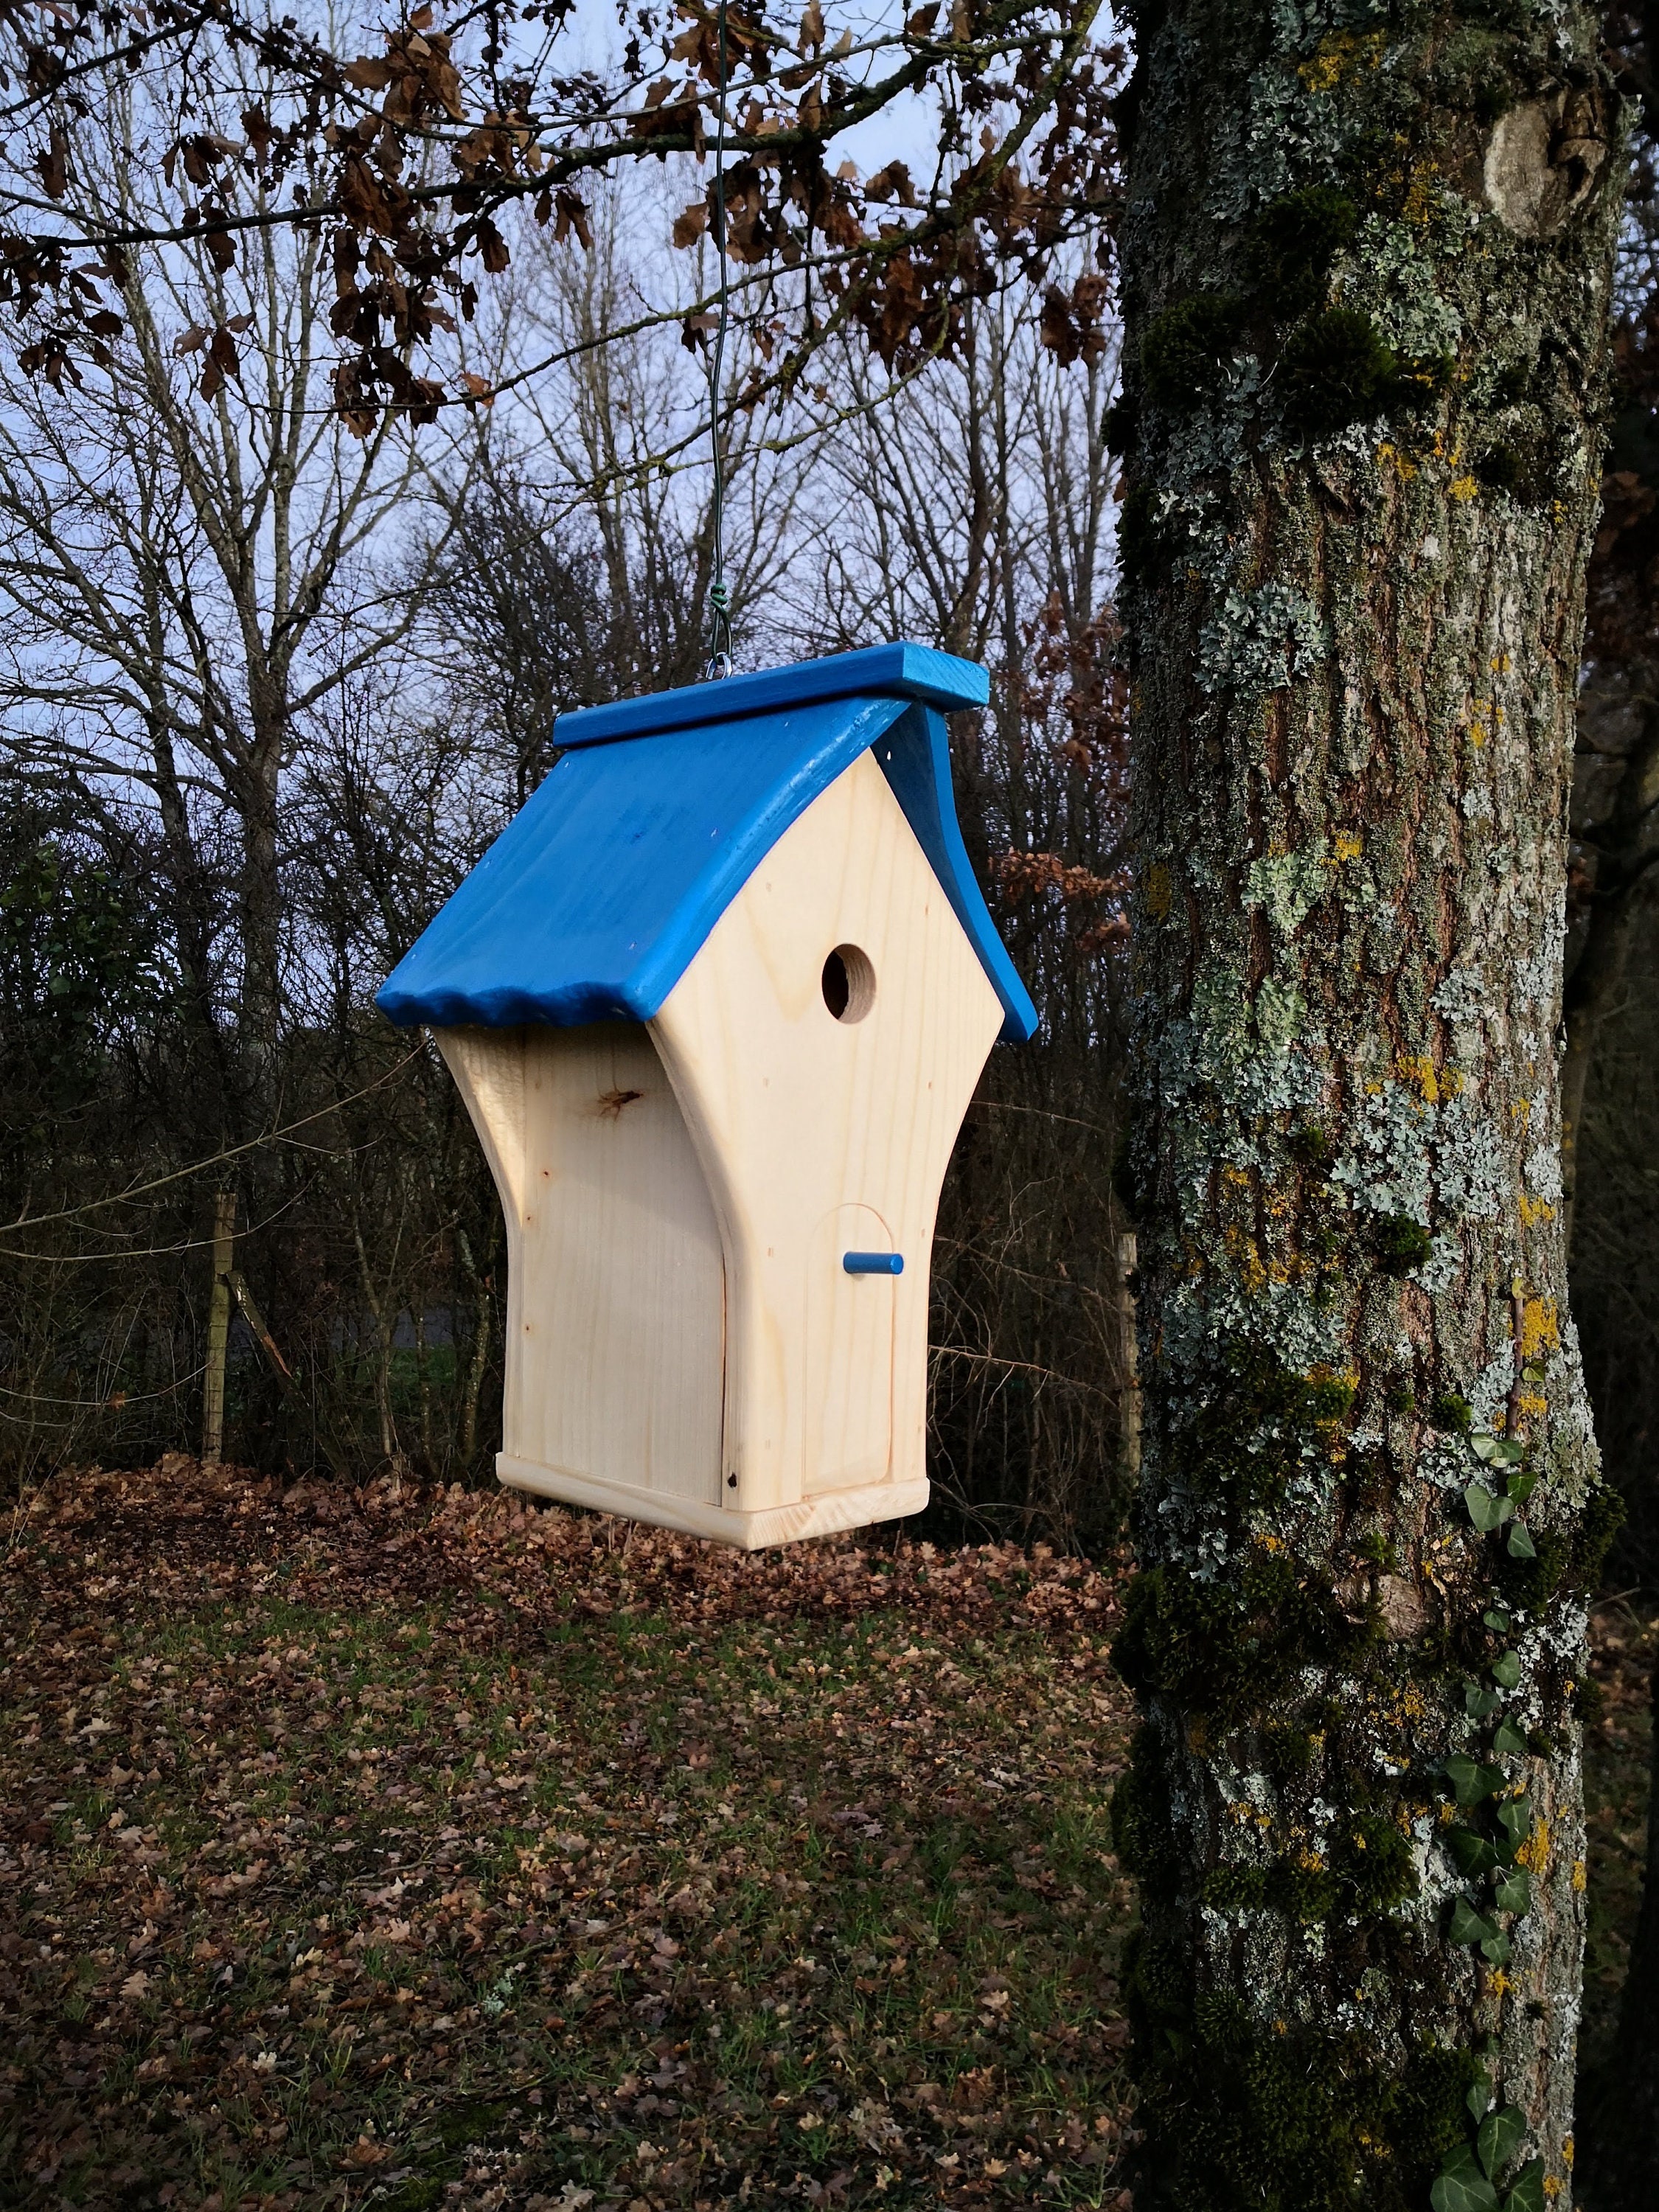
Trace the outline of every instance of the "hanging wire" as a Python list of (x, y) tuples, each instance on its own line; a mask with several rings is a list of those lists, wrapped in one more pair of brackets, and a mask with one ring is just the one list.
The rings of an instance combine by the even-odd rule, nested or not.
[(718, 0), (716, 13), (718, 55), (718, 94), (714, 225), (717, 250), (719, 313), (708, 374), (711, 444), (714, 475), (712, 516), (713, 537), (712, 580), (709, 592), (710, 653), (706, 672), (709, 679), (724, 678), (732, 670), (731, 594), (725, 571), (724, 522), (725, 475), (720, 420), (723, 362), (728, 319), (728, 265), (724, 167), (726, 146), (727, 80), (727, 0)]

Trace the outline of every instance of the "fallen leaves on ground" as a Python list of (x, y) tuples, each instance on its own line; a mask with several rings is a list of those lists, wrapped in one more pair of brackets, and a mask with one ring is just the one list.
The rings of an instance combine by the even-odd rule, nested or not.
[(1118, 1614), (1114, 1578), (1085, 1562), (1001, 1546), (959, 1552), (836, 1540), (756, 1557), (498, 1496), (399, 1486), (282, 1488), (173, 1458), (148, 1473), (60, 1476), (16, 1526), (0, 1592), (11, 1718), (0, 1752), (1, 2161), (11, 2203), (276, 2212), (370, 2203), (399, 2212), (662, 2212), (786, 2200), (817, 2206), (1127, 2205), (1120, 2166), (1131, 2130), (1115, 1961), (1132, 1906), (1106, 1828), (1130, 1712), (1104, 1654)]

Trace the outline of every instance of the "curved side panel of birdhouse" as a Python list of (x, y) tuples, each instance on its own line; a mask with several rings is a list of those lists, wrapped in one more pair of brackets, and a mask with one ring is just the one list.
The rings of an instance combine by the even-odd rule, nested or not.
[(539, 1026), (440, 1030), (438, 1040), (480, 1134), (501, 1197), (509, 1250), (501, 1479), (520, 1488), (705, 1533), (720, 1499), (726, 1273), (713, 1203), (681, 1112), (647, 1030), (618, 1021), (568, 1030)]

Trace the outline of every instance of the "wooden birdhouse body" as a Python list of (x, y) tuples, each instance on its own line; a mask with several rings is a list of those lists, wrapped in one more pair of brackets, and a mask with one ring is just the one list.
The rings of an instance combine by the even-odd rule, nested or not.
[[(915, 1512), (924, 1504), (929, 1255), (942, 1178), (975, 1084), (998, 1034), (1030, 1035), (1036, 1019), (973, 886), (951, 811), (939, 693), (955, 704), (980, 671), (901, 647), (567, 717), (558, 731), (620, 728), (567, 783), (563, 816), (551, 811), (568, 753), (382, 994), (395, 1018), (429, 1021), (484, 1145), (508, 1225), (508, 1289), (501, 1479), (514, 1486), (753, 1547)], [(548, 842), (580, 864), (592, 898), (548, 872), (546, 887), (563, 917), (522, 893), (532, 854), (502, 850), (535, 808), (549, 814)], [(594, 899), (614, 904), (623, 939), (571, 951), (566, 919), (595, 932)], [(501, 940), (514, 914), (549, 936), (539, 982), (535, 945)], [(786, 689), (782, 711), (741, 711), (769, 682)], [(462, 902), (488, 870), (491, 896), (469, 915)], [(674, 726), (677, 708), (722, 717)], [(488, 988), (490, 963), (514, 971)]]

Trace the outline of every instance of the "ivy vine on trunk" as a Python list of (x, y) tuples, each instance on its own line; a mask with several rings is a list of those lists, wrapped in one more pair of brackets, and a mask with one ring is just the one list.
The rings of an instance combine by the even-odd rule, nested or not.
[(1135, 743), (1139, 1116), (1130, 1161), (1140, 1217), (1145, 1437), (1138, 1583), (1118, 1652), (1145, 1716), (1115, 1818), (1143, 1901), (1130, 1980), (1146, 2140), (1140, 2202), (1194, 2211), (1534, 2211), (1571, 2200), (1571, 2099), (1583, 1917), (1579, 1717), (1585, 1601), (1611, 1529), (1564, 1291), (1557, 1073), (1567, 786), (1586, 560), (1596, 506), (1620, 126), (1590, 9), (1560, 0), (1431, 5), (1139, 0), (1137, 73), (1125, 100), (1123, 551)]

